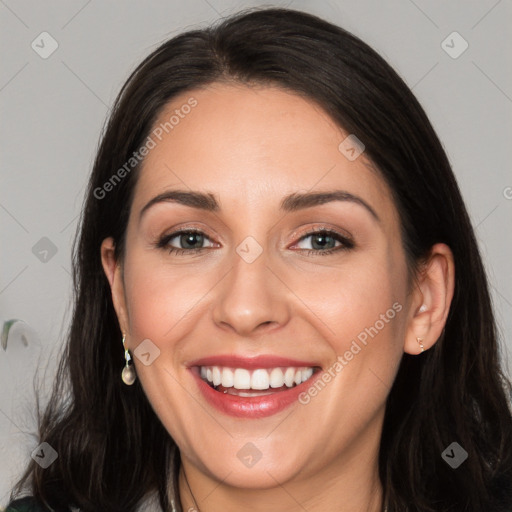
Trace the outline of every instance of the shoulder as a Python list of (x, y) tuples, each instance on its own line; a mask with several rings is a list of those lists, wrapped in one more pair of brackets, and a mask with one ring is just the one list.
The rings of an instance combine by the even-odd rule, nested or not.
[[(48, 512), (51, 510), (44, 506), (39, 503), (33, 496), (23, 497), (24, 498), (17, 499), (8, 504), (4, 512)], [(68, 512), (74, 509), (62, 509), (54, 512)]]
[(26, 497), (18, 499), (8, 504), (4, 512), (45, 512), (45, 508), (39, 505), (33, 497)]
[[(22, 497), (9, 503), (4, 510), (0, 505), (0, 512), (80, 512), (80, 509), (71, 506), (64, 508), (53, 509), (48, 508), (41, 504), (32, 496)], [(157, 494), (149, 497), (149, 499), (141, 505), (137, 512), (157, 512), (161, 511)]]

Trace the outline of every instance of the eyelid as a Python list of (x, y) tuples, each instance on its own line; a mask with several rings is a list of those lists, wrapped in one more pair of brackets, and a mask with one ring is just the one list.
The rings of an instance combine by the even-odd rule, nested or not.
[(184, 232), (194, 232), (202, 234), (206, 236), (212, 241), (212, 236), (208, 235), (209, 231), (205, 226), (197, 226), (197, 224), (192, 224), (190, 225), (186, 224), (184, 225), (179, 225), (167, 230), (162, 234), (157, 236), (158, 240), (171, 236), (175, 236)]

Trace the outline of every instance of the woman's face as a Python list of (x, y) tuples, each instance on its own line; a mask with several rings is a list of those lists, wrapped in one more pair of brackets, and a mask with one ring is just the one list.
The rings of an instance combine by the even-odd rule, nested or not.
[[(376, 462), (385, 403), (403, 352), (409, 305), (407, 271), (397, 212), (386, 184), (350, 139), (341, 144), (347, 136), (317, 105), (283, 89), (217, 84), (176, 97), (155, 124), (155, 128), (175, 115), (171, 129), (157, 131), (137, 182), (127, 230), (125, 258), (121, 268), (117, 267), (113, 284), (114, 302), (141, 384), (157, 415), (179, 446), (183, 462), (206, 477), (238, 487), (263, 488), (310, 478), (324, 478)], [(298, 198), (338, 191), (338, 196), (316, 201)], [(201, 372), (224, 386), (217, 391), (201, 380)], [(202, 202), (187, 194), (207, 194)], [(200, 234), (179, 234), (193, 229)], [(164, 196), (180, 190), (181, 196)]]

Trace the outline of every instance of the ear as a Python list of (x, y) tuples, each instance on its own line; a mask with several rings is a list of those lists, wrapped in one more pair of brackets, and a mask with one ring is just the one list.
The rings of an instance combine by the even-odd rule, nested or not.
[(405, 352), (411, 354), (418, 354), (422, 352), (419, 340), (426, 351), (436, 343), (444, 328), (449, 311), (454, 292), (455, 278), (455, 269), (452, 251), (446, 244), (438, 243), (432, 247), (428, 258), (417, 273), (415, 280), (415, 287), (412, 294), (409, 323), (407, 328), (404, 347)]
[(124, 287), (122, 267), (120, 263), (115, 260), (115, 243), (112, 237), (103, 240), (101, 247), (101, 257), (103, 269), (110, 284), (113, 304), (118, 320), (122, 332), (128, 334), (128, 326), (129, 326)]

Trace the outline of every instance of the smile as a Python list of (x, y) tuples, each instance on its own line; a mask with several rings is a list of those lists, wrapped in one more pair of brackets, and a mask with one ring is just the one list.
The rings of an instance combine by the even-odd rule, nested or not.
[(243, 419), (257, 419), (270, 416), (298, 403), (299, 395), (310, 387), (323, 373), (319, 362), (292, 359), (273, 355), (246, 356), (230, 354), (225, 354), (202, 358), (188, 362), (187, 367), (207, 405), (224, 414)]
[[(263, 368), (252, 370), (244, 368), (235, 368), (216, 366), (200, 366), (200, 373), (201, 379), (206, 382), (217, 391), (244, 397), (259, 396), (285, 390), (296, 386), (310, 379), (315, 371), (314, 367), (285, 367)], [(250, 390), (253, 392), (244, 392), (244, 390)]]

